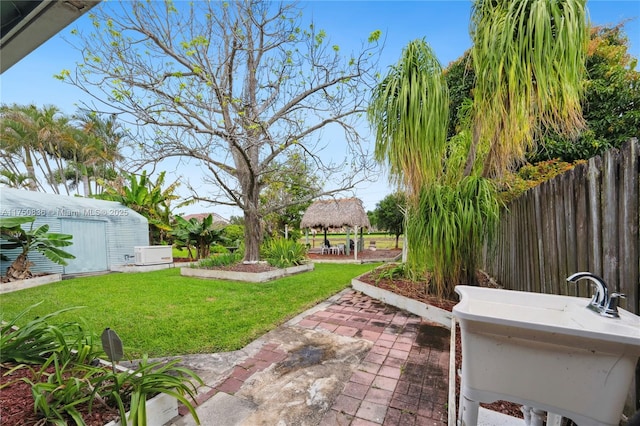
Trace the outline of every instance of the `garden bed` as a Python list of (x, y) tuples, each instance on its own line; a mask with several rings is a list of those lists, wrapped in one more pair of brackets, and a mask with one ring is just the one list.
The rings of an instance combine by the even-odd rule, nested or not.
[(314, 263), (308, 263), (301, 265), (280, 269), (272, 267), (265, 263), (246, 264), (242, 263), (238, 263), (230, 266), (222, 266), (208, 269), (192, 267), (181, 267), (181, 275), (185, 276), (210, 279), (216, 279), (258, 283), (262, 282), (266, 282), (287, 276), (314, 270)]
[[(31, 389), (31, 385), (21, 379), (35, 380), (34, 370), (40, 369), (38, 365), (18, 369), (8, 374), (9, 370), (6, 365), (0, 365), (0, 406), (2, 406), (2, 423), (9, 425), (34, 425), (43, 424), (42, 416), (34, 411), (34, 400)], [(161, 426), (178, 415), (178, 404), (176, 399), (168, 395), (161, 393), (147, 401), (148, 426)], [(83, 404), (78, 407), (86, 426), (121, 426), (118, 410), (95, 401), (90, 412), (87, 404)], [(73, 424), (72, 420), (68, 418), (68, 424)], [(54, 369), (50, 368), (47, 372), (52, 373)], [(44, 381), (47, 378), (43, 376), (40, 380)]]

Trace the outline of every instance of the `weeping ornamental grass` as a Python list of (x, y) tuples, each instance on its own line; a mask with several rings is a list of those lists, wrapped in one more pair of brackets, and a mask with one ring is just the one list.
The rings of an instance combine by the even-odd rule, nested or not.
[(409, 198), (418, 193), (423, 186), (438, 179), (442, 169), (442, 161), (446, 146), (449, 94), (441, 66), (430, 46), (423, 40), (414, 40), (403, 49), (402, 56), (397, 65), (391, 67), (388, 74), (374, 91), (369, 112), (369, 119), (376, 131), (375, 159), (389, 167), (389, 175), (392, 182), (408, 189)]
[[(585, 126), (581, 111), (582, 84), (586, 70), (585, 62), (588, 39), (588, 26), (585, 0), (476, 0), (473, 6), (471, 26), (473, 64), (477, 78), (474, 90), (473, 145), (467, 163), (467, 175), (474, 161), (484, 162), (483, 176), (500, 175), (515, 163), (522, 161), (528, 149), (532, 148), (537, 137), (549, 129), (571, 138), (576, 138)], [(476, 158), (476, 151), (481, 144), (488, 144), (487, 155)]]

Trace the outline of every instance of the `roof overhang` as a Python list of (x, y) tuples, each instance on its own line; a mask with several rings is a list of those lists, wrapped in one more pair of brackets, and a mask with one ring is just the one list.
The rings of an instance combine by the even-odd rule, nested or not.
[(0, 5), (0, 20), (1, 24), (0, 37), (0, 74), (5, 71), (86, 12), (100, 2), (100, 0), (1, 0)]

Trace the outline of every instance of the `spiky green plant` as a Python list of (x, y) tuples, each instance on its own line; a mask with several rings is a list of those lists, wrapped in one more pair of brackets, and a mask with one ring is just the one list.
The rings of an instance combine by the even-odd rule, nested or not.
[(237, 263), (242, 259), (243, 255), (242, 251), (237, 251), (233, 253), (222, 253), (209, 257), (205, 259), (200, 259), (196, 264), (192, 264), (191, 268), (210, 268), (220, 266), (226, 266), (231, 265)]
[(451, 296), (455, 285), (474, 283), (476, 265), (486, 238), (490, 238), (499, 217), (500, 204), (497, 200), (493, 183), (487, 179), (473, 176), (464, 178), (456, 184), (435, 184), (424, 187), (421, 192), (419, 202), (409, 214), (410, 219), (407, 224), (407, 232), (415, 237), (408, 240), (409, 252), (415, 254), (407, 259), (408, 269), (418, 280), (426, 275), (426, 266), (423, 259), (428, 259), (432, 264), (431, 287), (430, 292), (440, 297)]
[(302, 264), (305, 260), (307, 256), (307, 249), (305, 245), (289, 239), (281, 238), (269, 240), (262, 245), (261, 256), (272, 266), (282, 268), (294, 266)]
[(81, 308), (73, 307), (64, 309), (42, 316), (34, 318), (22, 327), (16, 327), (17, 322), (27, 315), (32, 309), (43, 302), (40, 302), (29, 307), (13, 318), (7, 321), (3, 319), (0, 331), (0, 363), (12, 362), (32, 364), (44, 362), (52, 353), (61, 353), (67, 358), (75, 346), (91, 339), (91, 334), (85, 331), (82, 325), (76, 322), (67, 322), (57, 325), (50, 324), (50, 320), (65, 312)]
[[(472, 55), (476, 78), (473, 103), (473, 142), (466, 164), (465, 175), (470, 175), (475, 161), (481, 161), (484, 165), (483, 176), (500, 175), (515, 163), (523, 160), (526, 152), (533, 146), (536, 136), (549, 129), (566, 136), (575, 137), (584, 127), (581, 109), (588, 30), (585, 0), (475, 0), (471, 21)], [(487, 145), (486, 156), (479, 156), (478, 151), (483, 144)]]

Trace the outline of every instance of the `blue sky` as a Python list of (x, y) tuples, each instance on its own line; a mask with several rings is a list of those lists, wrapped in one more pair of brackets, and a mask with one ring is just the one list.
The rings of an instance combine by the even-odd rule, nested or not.
[[(413, 39), (424, 38), (430, 43), (443, 66), (459, 57), (471, 44), (469, 33), (470, 1), (310, 1), (302, 3), (304, 19), (313, 19), (317, 27), (325, 30), (332, 44), (338, 44), (343, 52), (356, 51), (372, 31), (381, 30), (386, 43), (380, 61), (381, 71), (397, 61), (404, 46)], [(72, 69), (80, 54), (62, 38), (72, 27), (88, 25), (90, 19), (84, 16), (19, 62), (0, 76), (0, 102), (7, 103), (46, 105), (55, 105), (68, 115), (74, 113), (80, 100), (86, 100), (90, 97), (78, 89), (56, 80), (52, 77), (63, 69)], [(587, 3), (592, 24), (614, 24), (631, 19), (624, 27), (630, 40), (632, 56), (640, 57), (640, 0), (618, 1), (591, 1)], [(378, 202), (391, 191), (387, 185), (385, 176), (380, 176), (378, 182), (357, 187), (355, 195), (362, 199), (367, 210), (373, 210)], [(213, 210), (224, 216), (238, 215), (239, 211), (226, 208), (213, 208), (201, 206), (190, 206), (186, 212)], [(104, 2), (96, 7), (109, 7), (109, 2)]]

